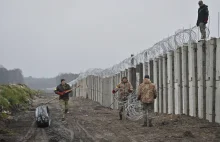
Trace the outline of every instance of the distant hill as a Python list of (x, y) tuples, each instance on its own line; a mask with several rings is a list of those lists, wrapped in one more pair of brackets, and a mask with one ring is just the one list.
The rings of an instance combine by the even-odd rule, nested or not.
[(24, 80), (26, 85), (33, 89), (40, 89), (51, 88), (56, 86), (61, 83), (60, 82), (60, 81), (63, 77), (65, 79), (67, 83), (75, 79), (79, 76), (79, 74), (67, 73), (63, 73), (53, 78), (34, 78), (30, 76), (31, 77), (25, 77)]

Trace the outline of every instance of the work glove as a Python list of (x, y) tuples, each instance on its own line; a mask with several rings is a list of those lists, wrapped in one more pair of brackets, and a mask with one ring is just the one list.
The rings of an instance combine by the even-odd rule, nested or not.
[(205, 25), (208, 21), (208, 18), (205, 18), (204, 21)]
[(64, 96), (64, 92), (57, 92), (57, 94), (62, 96), (63, 94)]
[(114, 90), (112, 90), (112, 93), (115, 94), (117, 92)]
[(129, 88), (128, 92), (131, 93), (132, 93), (133, 90), (130, 90)]

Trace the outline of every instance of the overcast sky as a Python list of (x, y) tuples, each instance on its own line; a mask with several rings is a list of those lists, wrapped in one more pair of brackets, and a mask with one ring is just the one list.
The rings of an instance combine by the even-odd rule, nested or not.
[[(198, 0), (0, 0), (0, 64), (9, 69), (18, 68), (22, 69), (24, 76), (43, 77), (52, 77), (61, 72), (69, 72), (76, 73), (91, 68), (106, 68), (118, 63), (128, 57), (133, 53), (135, 54), (151, 46), (163, 38), (173, 34), (176, 30), (184, 27), (187, 28), (196, 24), (198, 5)], [(211, 32), (211, 36), (217, 36), (218, 15), (220, 0), (206, 0), (205, 2), (209, 7), (211, 19), (210, 28)]]

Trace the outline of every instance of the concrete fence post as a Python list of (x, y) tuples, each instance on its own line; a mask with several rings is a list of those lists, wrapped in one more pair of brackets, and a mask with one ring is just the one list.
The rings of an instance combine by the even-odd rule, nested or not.
[(159, 74), (158, 78), (159, 76), (159, 113), (163, 113), (163, 58), (161, 55), (158, 59)]
[(182, 51), (182, 77), (183, 93), (183, 114), (189, 115), (189, 71), (188, 56), (188, 44), (184, 44), (182, 48), (181, 47)]
[(217, 56), (216, 57), (216, 78), (215, 76), (216, 84), (216, 90), (215, 95), (216, 93), (215, 110), (215, 121), (218, 123), (220, 123), (220, 55), (219, 57), (220, 53), (220, 38), (218, 39), (217, 40), (216, 55), (219, 55)]
[[(154, 74), (152, 75), (154, 75), (153, 79), (155, 80), (153, 81), (157, 88), (157, 93), (159, 90), (159, 75), (158, 62), (158, 58), (155, 58), (153, 61), (153, 68)], [(159, 112), (159, 103), (160, 95), (158, 92), (158, 95), (156, 99), (155, 98), (154, 107), (154, 112)]]
[(198, 90), (197, 73), (198, 69), (197, 68), (197, 44), (195, 43), (191, 43), (193, 44), (189, 44), (188, 50), (189, 64), (189, 114), (190, 116), (194, 116), (194, 117), (198, 116)]
[[(109, 105), (113, 103), (114, 99), (114, 97), (112, 93), (112, 90), (116, 87), (114, 86), (113, 85), (113, 75), (111, 78), (110, 76), (108, 80), (108, 84), (109, 88), (108, 86), (109, 89), (107, 94), (110, 95), (110, 96), (111, 100), (110, 98), (111, 102), (109, 104)], [(111, 108), (114, 109), (114, 105), (115, 104), (111, 105)]]
[(215, 122), (215, 100), (216, 96), (215, 92), (216, 88), (216, 83), (215, 79), (216, 75), (216, 38), (215, 38), (208, 41), (207, 40), (206, 49), (206, 66), (206, 70), (205, 75), (206, 75), (205, 79), (206, 83), (206, 119), (210, 121), (211, 122)]
[(102, 77), (100, 77), (99, 80), (99, 87), (100, 91), (99, 95), (100, 93), (99, 98), (99, 102), (102, 106), (103, 96), (102, 83)]
[(128, 69), (125, 69), (125, 75), (128, 79), (129, 76), (128, 75)]
[(197, 48), (198, 46), (197, 57), (198, 72), (197, 76), (198, 74), (197, 80), (198, 78), (198, 117), (200, 118), (204, 118), (205, 120), (206, 116), (206, 83), (205, 78), (206, 74), (205, 76), (206, 70), (206, 46), (204, 41), (200, 41), (199, 43), (198, 41)]
[(174, 53), (175, 52), (172, 51), (168, 52), (167, 61), (168, 63), (167, 64), (168, 80), (168, 113), (170, 114), (174, 114), (175, 112), (175, 106), (174, 99), (175, 101), (174, 90)]
[(174, 74), (175, 80), (174, 79), (175, 86), (175, 114), (182, 114), (182, 66), (181, 53), (181, 49), (179, 46), (174, 52), (174, 64), (175, 76)]
[(129, 68), (128, 71), (128, 79), (131, 83), (135, 91), (136, 89), (136, 70), (133, 66), (132, 68)]
[(140, 70), (139, 74), (140, 72), (139, 76), (140, 74), (139, 79), (140, 85), (143, 81), (143, 79), (145, 74), (143, 72), (143, 67), (144, 69), (143, 63), (140, 63), (139, 66)]
[(135, 84), (137, 90), (140, 83), (140, 65), (138, 63), (136, 66), (136, 83)]
[(154, 64), (153, 66), (154, 61), (152, 60), (151, 59), (148, 63), (148, 75), (150, 76), (150, 80), (153, 81), (154, 81)]
[(163, 76), (162, 74), (163, 80), (163, 113), (168, 113), (168, 81), (167, 66), (167, 54), (166, 54), (164, 55), (163, 56), (163, 62), (162, 60), (163, 68), (162, 66), (163, 70)]
[(144, 62), (143, 65), (143, 75), (149, 75), (148, 68), (149, 63), (148, 62)]

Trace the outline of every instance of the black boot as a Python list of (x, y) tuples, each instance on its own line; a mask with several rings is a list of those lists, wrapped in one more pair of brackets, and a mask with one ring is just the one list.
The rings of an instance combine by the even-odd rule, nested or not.
[(152, 119), (149, 119), (149, 122), (148, 127), (152, 127), (153, 126), (152, 123)]
[(143, 125), (141, 126), (146, 127), (147, 127), (147, 120), (145, 120)]
[(120, 119), (118, 120), (122, 120), (122, 113), (120, 111), (119, 114)]

